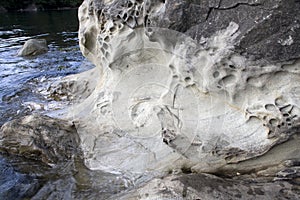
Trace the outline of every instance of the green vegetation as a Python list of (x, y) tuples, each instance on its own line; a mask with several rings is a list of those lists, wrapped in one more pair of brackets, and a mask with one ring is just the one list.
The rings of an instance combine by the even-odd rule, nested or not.
[(54, 9), (66, 7), (77, 7), (84, 1), (82, 0), (0, 0), (0, 8), (1, 6), (9, 10), (16, 10), (25, 9), (29, 6), (34, 4), (39, 9)]

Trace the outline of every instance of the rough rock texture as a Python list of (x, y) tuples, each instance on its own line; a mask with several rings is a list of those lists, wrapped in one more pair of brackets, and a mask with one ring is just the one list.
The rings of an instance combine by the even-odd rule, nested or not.
[(42, 161), (44, 163), (50, 165), (69, 160), (80, 151), (79, 146), (79, 138), (74, 126), (70, 124), (66, 121), (54, 119), (46, 116), (37, 115), (33, 115), (14, 120), (3, 125), (0, 130), (0, 151), (12, 155), (16, 155), (31, 159)]
[(34, 56), (42, 54), (47, 52), (48, 50), (48, 48), (47, 43), (45, 39), (31, 39), (27, 41), (26, 41), (22, 48), (19, 50), (18, 55), (19, 56)]
[(300, 187), (299, 187), (287, 182), (278, 182), (270, 183), (259, 180), (254, 181), (250, 179), (235, 180), (229, 179), (223, 179), (212, 175), (204, 174), (200, 174), (198, 175), (171, 175), (161, 179), (154, 179), (141, 188), (134, 192), (117, 198), (121, 200), (135, 200), (140, 199), (147, 200), (162, 199), (169, 200), (173, 199), (180, 200), (203, 199), (207, 200), (214, 199), (226, 200), (231, 199), (245, 199), (249, 200), (260, 199), (295, 199), (299, 198), (300, 192)]
[[(239, 1), (145, 0), (85, 0), (79, 10), (80, 28), (79, 32), (80, 46), (83, 54), (97, 66), (98, 82), (92, 94), (80, 105), (71, 107), (70, 115), (74, 120), (80, 135), (85, 158), (85, 164), (91, 169), (97, 169), (140, 172), (178, 168), (182, 166), (191, 167), (192, 171), (215, 173), (229, 171), (241, 163), (264, 155), (274, 146), (292, 140), (297, 141), (293, 152), (283, 148), (284, 155), (293, 160), (299, 159), (298, 148), (299, 140), (294, 140), (294, 135), (299, 133), (300, 97), (300, 59), (300, 9), (298, 1), (243, 0)], [(266, 163), (261, 165), (255, 161), (256, 165), (248, 164), (247, 173), (257, 168), (261, 169), (271, 167)], [(287, 159), (282, 156), (276, 156), (273, 166), (278, 166)], [(282, 169), (275, 167), (274, 171)]]

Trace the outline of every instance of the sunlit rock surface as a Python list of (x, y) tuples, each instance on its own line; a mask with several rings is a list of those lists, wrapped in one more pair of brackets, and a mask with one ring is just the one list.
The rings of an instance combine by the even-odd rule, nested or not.
[[(96, 0), (85, 0), (79, 10), (80, 28), (79, 32), (80, 46), (83, 54), (95, 64), (98, 72), (89, 78), (97, 81), (94, 91), (83, 103), (73, 106), (69, 113), (76, 125), (80, 137), (86, 165), (91, 169), (97, 169), (138, 172), (175, 169), (182, 166), (189, 167), (194, 171), (216, 173), (223, 168), (266, 154), (274, 146), (283, 143), (299, 132), (300, 63), (298, 59), (300, 55), (300, 46), (299, 3), (295, 1), (192, 1), (178, 0), (174, 1)], [(289, 159), (299, 159), (299, 154), (288, 152), (288, 148), (281, 151), (287, 151)], [(273, 165), (278, 165), (287, 158), (281, 156)], [(247, 167), (248, 173), (259, 166)]]

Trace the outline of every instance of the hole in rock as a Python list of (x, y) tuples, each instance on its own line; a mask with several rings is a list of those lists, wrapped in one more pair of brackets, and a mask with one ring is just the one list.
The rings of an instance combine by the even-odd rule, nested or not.
[(108, 49), (108, 45), (105, 43), (103, 43), (103, 47), (106, 51)]
[(148, 15), (145, 15), (144, 20), (144, 26), (149, 25), (147, 24), (148, 20)]
[(266, 110), (271, 111), (276, 111), (276, 106), (272, 104), (266, 104), (265, 107)]
[(217, 71), (216, 70), (213, 74), (214, 79), (215, 78), (219, 77), (220, 73)]
[(107, 35), (104, 39), (105, 42), (109, 42), (110, 41), (110, 37), (108, 36)]
[(187, 174), (191, 174), (192, 172), (191, 168), (189, 167), (182, 167), (181, 169), (182, 173)]
[(284, 113), (283, 116), (284, 117), (289, 117), (289, 114), (288, 113)]
[(269, 129), (268, 135), (269, 137), (273, 137), (274, 136), (274, 132), (270, 130)]
[(127, 23), (131, 28), (135, 28), (134, 27), (136, 23), (134, 22), (136, 22), (134, 18), (131, 16), (130, 16), (127, 21)]
[(112, 27), (108, 30), (112, 33), (116, 31), (116, 27), (114, 26)]
[(130, 0), (127, 5), (128, 8), (130, 8), (134, 5), (133, 4)]
[(185, 80), (185, 82), (189, 83), (193, 80), (189, 77), (187, 77), (183, 80)]
[(227, 86), (234, 83), (236, 79), (236, 77), (234, 75), (230, 74), (230, 75), (223, 77), (221, 81), (219, 81), (219, 84), (222, 85)]
[(269, 124), (273, 125), (271, 126), (276, 126), (278, 124), (278, 120), (274, 119), (270, 119), (269, 122)]
[(127, 19), (127, 14), (126, 12), (123, 16), (123, 20), (126, 21)]

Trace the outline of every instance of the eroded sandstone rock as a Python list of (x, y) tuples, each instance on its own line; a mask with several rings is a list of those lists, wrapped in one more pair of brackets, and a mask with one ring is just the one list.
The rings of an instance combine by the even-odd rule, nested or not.
[[(299, 132), (295, 127), (299, 126), (300, 102), (299, 49), (299, 12), (298, 1), (196, 1), (178, 0), (172, 1), (150, 0), (141, 1), (137, 0), (85, 0), (79, 10), (80, 28), (79, 32), (80, 46), (83, 54), (97, 66), (99, 76), (98, 83), (93, 93), (81, 104), (72, 108), (70, 113), (75, 119), (82, 142), (86, 165), (92, 169), (117, 170), (140, 172), (155, 170), (166, 170), (183, 165), (192, 167), (196, 172), (214, 172), (223, 167), (264, 155), (274, 146), (283, 143)], [(293, 12), (287, 12), (294, 6)]]

